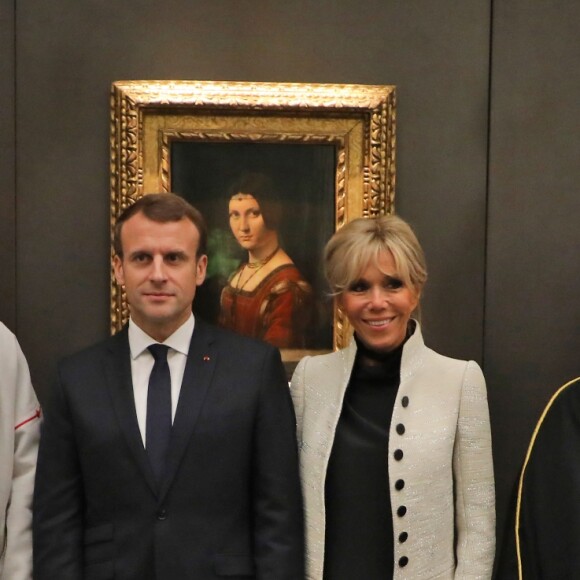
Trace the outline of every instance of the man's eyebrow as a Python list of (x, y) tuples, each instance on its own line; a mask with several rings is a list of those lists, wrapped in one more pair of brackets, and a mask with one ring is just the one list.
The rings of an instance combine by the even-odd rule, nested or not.
[(170, 250), (164, 253), (163, 255), (166, 256), (170, 255), (182, 257), (185, 257), (189, 254), (185, 251), (183, 250), (179, 250), (175, 249), (177, 250)]
[(146, 250), (140, 249), (134, 251), (129, 254), (129, 258), (133, 258), (139, 256), (146, 255), (150, 255), (150, 252)]

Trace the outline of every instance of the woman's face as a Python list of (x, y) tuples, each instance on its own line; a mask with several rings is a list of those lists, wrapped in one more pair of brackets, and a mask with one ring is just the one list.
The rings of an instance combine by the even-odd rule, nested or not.
[(266, 227), (258, 201), (252, 195), (246, 194), (237, 194), (229, 201), (229, 219), (230, 227), (239, 244), (246, 250), (253, 250), (258, 249), (269, 239), (271, 231)]
[(384, 252), (379, 255), (378, 267), (371, 262), (355, 282), (340, 295), (339, 302), (360, 340), (370, 349), (380, 352), (388, 352), (398, 347), (405, 339), (408, 322), (413, 311), (418, 304), (419, 294), (412, 288), (407, 287), (397, 272), (391, 252)]

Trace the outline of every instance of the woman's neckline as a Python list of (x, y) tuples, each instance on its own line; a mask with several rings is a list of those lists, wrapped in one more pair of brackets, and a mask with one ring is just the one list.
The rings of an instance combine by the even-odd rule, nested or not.
[[(231, 281), (227, 283), (233, 294), (249, 296), (255, 295), (269, 280), (272, 276), (281, 270), (288, 268), (294, 268), (296, 267), (294, 263), (290, 262), (291, 263), (282, 264), (278, 266), (266, 274), (264, 278), (262, 278), (252, 290), (239, 289), (231, 285)], [(236, 272), (241, 271), (245, 264), (242, 264)], [(235, 272), (232, 278), (235, 276)]]
[(357, 357), (363, 366), (389, 366), (389, 363), (396, 361), (400, 361), (404, 345), (413, 334), (415, 330), (415, 324), (411, 321), (409, 321), (405, 338), (402, 343), (393, 349), (387, 352), (374, 350), (366, 346), (358, 337), (355, 332), (354, 337), (357, 347)]
[(388, 364), (396, 359), (400, 359), (405, 342), (405, 341), (395, 348), (387, 352), (377, 351), (369, 348), (361, 342), (355, 333), (354, 338), (357, 345), (357, 357), (363, 366), (388, 366)]

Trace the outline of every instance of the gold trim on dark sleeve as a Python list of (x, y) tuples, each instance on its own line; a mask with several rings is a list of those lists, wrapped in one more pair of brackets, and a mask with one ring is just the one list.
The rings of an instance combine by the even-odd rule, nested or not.
[(521, 557), (521, 553), (519, 533), (520, 525), (520, 515), (523, 485), (525, 473), (537, 436), (545, 418), (551, 407), (560, 394), (566, 389), (580, 380), (580, 376), (566, 383), (556, 391), (544, 409), (537, 423), (531, 438), (523, 465), (518, 485), (515, 524), (515, 530), (516, 547), (518, 570), (518, 579), (523, 580), (523, 571)]

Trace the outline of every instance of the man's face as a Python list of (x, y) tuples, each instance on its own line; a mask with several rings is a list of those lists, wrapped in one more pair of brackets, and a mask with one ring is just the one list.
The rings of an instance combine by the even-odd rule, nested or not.
[(115, 256), (113, 263), (116, 281), (125, 287), (133, 321), (150, 336), (161, 342), (169, 336), (186, 321), (190, 313), (197, 286), (201, 285), (205, 279), (207, 263), (207, 255), (196, 259), (196, 254), (199, 242), (199, 233), (195, 225), (186, 217), (179, 221), (161, 223), (150, 220), (142, 213), (137, 213), (123, 224), (121, 234), (123, 257)]

